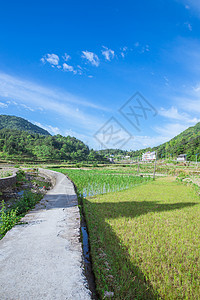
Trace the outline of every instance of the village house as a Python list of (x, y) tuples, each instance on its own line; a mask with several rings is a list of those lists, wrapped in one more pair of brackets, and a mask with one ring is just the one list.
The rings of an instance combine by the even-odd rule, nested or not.
[(179, 156), (178, 154), (177, 161), (178, 162), (186, 162), (187, 160), (187, 155), (185, 154), (180, 154)]
[(155, 151), (153, 152), (149, 152), (151, 151), (144, 153), (142, 155), (142, 161), (146, 161), (146, 162), (155, 160), (156, 158), (156, 152)]

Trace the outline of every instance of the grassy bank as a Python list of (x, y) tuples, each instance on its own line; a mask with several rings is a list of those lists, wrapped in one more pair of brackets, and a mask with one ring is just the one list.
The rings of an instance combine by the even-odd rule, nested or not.
[(144, 185), (140, 185), (128, 190), (91, 197), (83, 201), (89, 232), (92, 257), (98, 292), (103, 300), (105, 291), (114, 293), (114, 299), (199, 299), (200, 289), (200, 255), (199, 251), (200, 233), (200, 204), (199, 197), (192, 187), (185, 186), (171, 178), (163, 178), (154, 182), (150, 182)]
[[(43, 194), (40, 190), (32, 191), (31, 188), (26, 186), (24, 190), (23, 188), (24, 184), (30, 183), (31, 182), (35, 184), (50, 186), (48, 183), (37, 179), (39, 177), (33, 177), (31, 181), (29, 182), (26, 178), (25, 172), (22, 170), (17, 171), (17, 181), (16, 186), (21, 190), (22, 188), (22, 194), (17, 196), (17, 198), (9, 199), (9, 203), (2, 201), (0, 203), (0, 239), (16, 224), (20, 221), (20, 220), (29, 210), (33, 209), (38, 202), (43, 198)], [(10, 189), (11, 195), (16, 189), (16, 187), (12, 187)], [(1, 199), (3, 194), (1, 191)], [(28, 171), (31, 172), (31, 170)]]
[(43, 196), (41, 194), (37, 194), (30, 192), (32, 191), (27, 191), (21, 198), (16, 201), (14, 205), (11, 208), (7, 209), (3, 200), (1, 204), (0, 215), (0, 240), (5, 235), (7, 231), (8, 231), (20, 221), (20, 220), (29, 210), (34, 208), (36, 204), (37, 203), (41, 200)]

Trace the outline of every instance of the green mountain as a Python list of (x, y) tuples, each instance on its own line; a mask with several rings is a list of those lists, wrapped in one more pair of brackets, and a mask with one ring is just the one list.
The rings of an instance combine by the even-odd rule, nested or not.
[(157, 151), (158, 158), (176, 158), (178, 155), (183, 154), (187, 154), (187, 160), (191, 160), (192, 161), (196, 160), (196, 154), (199, 154), (198, 158), (199, 156), (200, 158), (200, 122), (194, 126), (190, 127), (178, 135), (171, 139), (171, 140), (156, 147), (151, 148), (147, 148), (132, 152), (132, 156), (141, 156), (143, 152), (152, 151)]
[(74, 137), (69, 136), (65, 137), (60, 135), (51, 136), (49, 132), (29, 122), (22, 118), (13, 116), (4, 115), (0, 115), (0, 159), (5, 160), (11, 160), (35, 162), (44, 161), (42, 162), (69, 161), (78, 162), (82, 161), (95, 162), (108, 162), (105, 158), (93, 150), (89, 150), (88, 146)]
[(195, 125), (196, 126), (190, 127), (169, 141), (157, 147), (156, 148), (158, 155), (160, 158), (165, 157), (176, 157), (181, 154), (187, 154), (187, 159), (190, 160), (194, 160), (196, 159), (195, 155), (200, 153), (200, 122)]
[(103, 155), (107, 155), (111, 154), (118, 155), (129, 155), (132, 157), (141, 157), (143, 153), (147, 152), (148, 151), (157, 151), (158, 158), (166, 158), (164, 159), (175, 158), (181, 154), (187, 154), (187, 160), (192, 160), (192, 161), (196, 160), (196, 154), (199, 154), (198, 157), (200, 161), (200, 122), (194, 126), (187, 129), (167, 142), (160, 145), (156, 147), (150, 148), (150, 147), (143, 149), (142, 149), (135, 151), (123, 151), (119, 149), (109, 149), (98, 151)]
[(20, 117), (5, 115), (0, 115), (0, 129), (6, 128), (7, 129), (15, 130), (26, 131), (30, 133), (38, 134), (48, 136), (46, 135), (50, 135), (51, 134), (47, 131), (36, 125), (35, 125), (28, 121)]

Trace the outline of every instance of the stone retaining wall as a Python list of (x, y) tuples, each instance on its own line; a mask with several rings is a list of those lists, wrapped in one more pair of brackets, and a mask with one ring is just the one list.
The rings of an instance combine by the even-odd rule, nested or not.
[(43, 176), (41, 175), (43, 175), (49, 179), (51, 181), (52, 187), (54, 187), (56, 183), (56, 173), (57, 172), (46, 169), (39, 168), (38, 171), (39, 171), (39, 175)]
[(2, 190), (9, 187), (14, 185), (15, 183), (16, 185), (16, 174), (12, 174), (14, 175), (8, 177), (2, 178), (0, 178), (0, 190)]

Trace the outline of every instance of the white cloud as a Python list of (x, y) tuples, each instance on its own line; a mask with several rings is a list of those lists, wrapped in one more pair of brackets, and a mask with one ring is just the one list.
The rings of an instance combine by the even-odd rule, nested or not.
[[(138, 42), (137, 41), (134, 45), (134, 47), (135, 49), (138, 53), (143, 53), (151, 51), (150, 50), (150, 46), (148, 44), (144, 45), (143, 45)], [(134, 49), (130, 49), (133, 51)]]
[[(159, 135), (157, 136), (136, 136), (132, 137), (127, 143), (126, 142), (122, 149), (127, 150), (127, 149), (136, 150), (143, 149), (149, 147), (154, 147), (166, 142), (170, 140), (170, 137), (168, 136), (163, 136)], [(92, 146), (95, 149), (102, 149), (102, 145), (99, 143), (94, 139)]]
[(19, 108), (21, 108), (22, 106), (22, 108), (33, 112), (38, 109), (38, 110), (42, 110), (38, 107), (34, 109), (32, 107), (28, 106), (27, 105), (23, 103), (19, 103), (15, 101), (8, 101), (6, 102), (10, 105), (14, 105), (18, 107)]
[(105, 58), (105, 59), (109, 61), (114, 58), (115, 54), (113, 50), (106, 48), (108, 47), (103, 46), (104, 50), (102, 50), (102, 54)]
[(131, 146), (131, 149), (138, 150), (136, 149), (141, 149), (149, 147), (154, 147), (166, 142), (169, 141), (170, 138), (167, 136), (160, 135), (158, 136), (153, 136), (155, 137), (149, 136), (135, 136)]
[(183, 103), (181, 104), (184, 109), (186, 109), (191, 112), (196, 113), (200, 113), (200, 101), (199, 99), (197, 100), (192, 99), (188, 97), (188, 99), (187, 97), (184, 102), (184, 99), (185, 98), (180, 98), (180, 101)]
[(91, 137), (90, 135), (86, 135), (72, 130), (73, 129), (70, 129), (64, 132), (65, 137), (66, 136), (68, 136), (68, 135), (72, 137), (74, 137), (82, 141), (87, 145), (89, 145), (89, 141), (91, 141)]
[(87, 51), (82, 51), (83, 55), (82, 53), (82, 58), (84, 58), (88, 60), (91, 64), (97, 67), (99, 66), (100, 62), (98, 57), (95, 53)]
[[(167, 49), (170, 53), (168, 57), (168, 60), (172, 60), (174, 62), (172, 63), (180, 64), (181, 69), (185, 68), (184, 69), (184, 72), (185, 72), (187, 81), (191, 76), (191, 81), (195, 82), (192, 76), (196, 75), (196, 78), (199, 78), (200, 65), (198, 62), (200, 59), (200, 41), (197, 39), (188, 38), (184, 38), (178, 37), (174, 43), (173, 47)], [(188, 74), (189, 71), (192, 74)], [(184, 77), (184, 73), (182, 74)], [(179, 68), (179, 66), (176, 67)]]
[(191, 32), (192, 30), (192, 26), (189, 22), (188, 24), (188, 28)]
[(66, 52), (63, 57), (62, 55), (62, 58), (65, 59), (63, 60), (67, 62), (70, 58), (71, 60), (70, 54), (69, 56)]
[(20, 106), (21, 106), (27, 110), (32, 111), (32, 112), (35, 111), (34, 109), (24, 104), (20, 104)]
[(183, 4), (187, 10), (189, 9), (193, 9), (196, 13), (196, 11), (200, 11), (200, 1), (198, 0), (179, 0), (179, 2), (183, 3)]
[(184, 87), (182, 92), (183, 93), (179, 95), (172, 98), (174, 99), (172, 100), (176, 101), (176, 102), (180, 108), (195, 116), (194, 119), (197, 119), (199, 122), (200, 106), (200, 84), (195, 85), (197, 86), (191, 87)]
[(63, 63), (63, 70), (69, 72), (74, 72), (72, 73), (77, 74), (77, 72), (78, 71), (74, 70), (74, 67), (67, 64), (68, 63)]
[[(106, 108), (87, 101), (83, 98), (73, 95), (67, 92), (63, 92), (52, 88), (47, 88), (27, 80), (17, 78), (4, 73), (0, 73), (0, 95), (2, 98), (13, 99), (21, 104), (25, 104), (28, 106), (39, 107), (45, 111), (49, 111), (53, 112), (57, 116), (62, 116), (66, 118), (68, 122), (72, 122), (74, 124), (79, 124), (76, 126), (81, 126), (81, 127), (91, 131), (101, 126), (102, 122), (99, 116), (95, 117), (94, 110), (107, 111)], [(92, 110), (93, 111), (89, 113), (83, 112), (84, 108)], [(78, 104), (79, 111), (76, 110)]]
[(83, 68), (79, 65), (77, 65), (77, 73), (80, 75), (84, 74), (83, 73)]
[(187, 30), (192, 31), (192, 26), (189, 22), (185, 22), (184, 25), (189, 29)]
[(176, 123), (168, 123), (170, 124), (166, 124), (161, 127), (159, 126), (154, 127), (154, 130), (160, 134), (161, 134), (162, 137), (166, 137), (167, 140), (169, 140), (188, 128), (188, 125), (184, 124)]
[(34, 120), (32, 123), (48, 131), (50, 134), (54, 135), (61, 134), (61, 132), (59, 128), (58, 127), (54, 127), (50, 125), (44, 125), (38, 122), (34, 122)]
[(125, 45), (122, 49), (122, 51), (126, 52), (128, 49), (127, 45), (126, 47)]
[(122, 53), (120, 53), (123, 58), (125, 57), (127, 50), (128, 52), (128, 47), (124, 46), (125, 47), (120, 48), (121, 52)]
[(193, 124), (195, 125), (196, 123), (200, 121), (200, 120), (195, 117), (192, 117), (188, 114), (184, 112), (180, 113), (179, 111), (178, 113), (178, 109), (172, 106), (170, 109), (167, 109), (161, 108), (159, 112), (159, 115), (166, 117), (166, 118), (175, 120), (185, 122), (183, 123)]
[(59, 58), (58, 55), (54, 54), (48, 54), (44, 55), (41, 59), (41, 60), (44, 64), (46, 62), (50, 63), (51, 66), (58, 66), (59, 62)]
[(163, 77), (165, 81), (165, 85), (168, 86), (169, 86), (169, 79), (165, 76)]
[(8, 104), (1, 102), (0, 103), (0, 108), (7, 108), (8, 106)]

